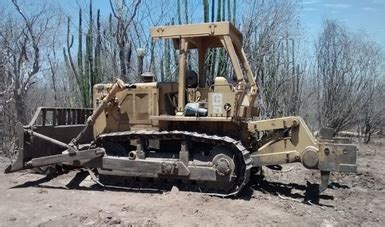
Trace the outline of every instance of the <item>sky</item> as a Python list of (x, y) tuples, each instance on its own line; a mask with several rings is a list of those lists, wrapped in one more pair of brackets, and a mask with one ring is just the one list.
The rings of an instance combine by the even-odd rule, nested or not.
[[(308, 46), (313, 46), (321, 29), (324, 19), (334, 19), (341, 23), (351, 31), (357, 33), (364, 34), (368, 38), (377, 42), (385, 50), (385, 0), (292, 0), (298, 2), (298, 13), (301, 27), (303, 28), (301, 34)], [(74, 18), (73, 25), (75, 28), (79, 6), (86, 10), (88, 7), (88, 0), (24, 0), (25, 3), (32, 5), (42, 1), (47, 1), (58, 4), (65, 15), (68, 15)], [(175, 6), (176, 0), (142, 0), (141, 10), (148, 11), (155, 19), (160, 10), (159, 6), (162, 1), (164, 6), (164, 11), (168, 12), (170, 17), (175, 15)], [(202, 0), (189, 0), (190, 19), (196, 22), (203, 22)], [(93, 0), (94, 9), (100, 9), (102, 17), (107, 18), (111, 11), (110, 7), (109, 0)], [(10, 6), (10, 0), (0, 0), (0, 6), (3, 4)], [(242, 7), (238, 6), (238, 17), (242, 16)], [(248, 1), (253, 0), (237, 0), (237, 2)], [(126, 0), (129, 4), (131, 0)], [(137, 15), (140, 17), (145, 15)]]
[[(300, 23), (303, 28), (303, 35), (309, 46), (313, 45), (321, 29), (323, 21), (327, 19), (334, 19), (341, 23), (355, 33), (361, 33), (365, 35), (370, 39), (375, 41), (385, 48), (385, 0), (297, 0), (299, 7), (298, 12)], [(86, 8), (88, 0), (68, 0), (64, 1), (60, 1), (64, 11), (72, 15), (74, 10), (76, 12), (79, 4)], [(189, 6), (192, 19), (196, 21), (203, 21), (202, 17), (202, 5), (201, 0), (189, 1)], [(109, 0), (98, 0), (94, 2), (94, 8), (100, 8), (102, 13), (109, 14), (110, 10)], [(151, 0), (147, 2), (154, 3), (144, 7), (153, 8), (155, 14), (157, 10), (156, 4), (159, 4), (160, 0)], [(176, 4), (169, 4), (175, 2), (175, 0), (162, 0), (172, 8)], [(242, 9), (239, 7), (238, 13), (241, 14)], [(175, 14), (175, 11), (170, 12)]]
[(364, 34), (370, 39), (375, 41), (385, 48), (385, 0), (301, 0), (300, 5), (301, 9), (299, 9), (301, 24), (307, 32), (307, 38), (312, 42), (316, 39), (321, 29), (322, 23), (325, 19), (333, 19), (342, 23), (345, 27), (349, 28), (352, 32)]

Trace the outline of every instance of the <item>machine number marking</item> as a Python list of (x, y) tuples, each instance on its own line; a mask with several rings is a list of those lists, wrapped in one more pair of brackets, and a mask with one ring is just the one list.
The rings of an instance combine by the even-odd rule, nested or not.
[(223, 98), (221, 93), (214, 93), (212, 94), (213, 102), (212, 100), (213, 109), (213, 113), (222, 113), (222, 110)]

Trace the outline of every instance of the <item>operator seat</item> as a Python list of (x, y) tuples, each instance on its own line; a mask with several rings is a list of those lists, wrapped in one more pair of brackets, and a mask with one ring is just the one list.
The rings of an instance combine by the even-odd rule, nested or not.
[(187, 70), (186, 73), (186, 88), (197, 88), (198, 84), (198, 76), (196, 72), (192, 70)]
[(222, 76), (217, 76), (214, 81), (214, 84), (212, 86), (215, 93), (226, 93), (233, 92), (234, 90), (234, 88), (232, 84), (230, 84), (226, 78)]
[(186, 90), (187, 102), (185, 106), (184, 116), (207, 116), (207, 102), (203, 100), (201, 100), (201, 92), (199, 91), (198, 84), (198, 76), (196, 72), (191, 70), (187, 70), (186, 73)]

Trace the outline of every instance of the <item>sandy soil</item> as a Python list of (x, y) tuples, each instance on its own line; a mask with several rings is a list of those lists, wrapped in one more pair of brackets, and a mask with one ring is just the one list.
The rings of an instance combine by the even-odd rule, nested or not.
[(96, 186), (88, 177), (78, 185), (74, 183), (82, 173), (75, 171), (50, 179), (44, 176), (26, 171), (6, 175), (2, 173), (7, 164), (6, 158), (0, 158), (0, 226), (90, 226), (119, 225), (123, 226), (138, 225), (230, 225), (290, 225), (294, 226), (303, 225), (330, 226), (350, 225), (385, 226), (385, 178), (384, 174), (385, 156), (384, 141), (379, 141), (369, 146), (361, 145), (358, 160), (359, 167), (357, 175), (333, 174), (331, 186), (320, 197), (318, 202), (312, 195), (312, 191), (319, 176), (318, 172), (304, 169), (299, 165), (286, 165), (282, 171), (265, 170), (266, 178), (262, 181), (253, 181), (243, 195), (235, 199), (211, 197), (195, 192), (186, 192), (175, 189), (164, 192), (143, 192), (103, 189)]

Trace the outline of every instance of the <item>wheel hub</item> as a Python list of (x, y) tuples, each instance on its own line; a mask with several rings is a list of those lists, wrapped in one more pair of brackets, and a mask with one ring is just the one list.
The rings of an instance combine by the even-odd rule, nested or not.
[(223, 176), (228, 175), (231, 171), (230, 165), (229, 161), (225, 158), (221, 158), (218, 160), (217, 161), (215, 165), (216, 170), (218, 174), (218, 175)]
[(234, 162), (228, 155), (221, 153), (223, 154), (217, 154), (213, 159), (213, 166), (216, 170), (217, 174), (220, 176), (227, 176), (231, 174), (234, 171), (235, 167)]

